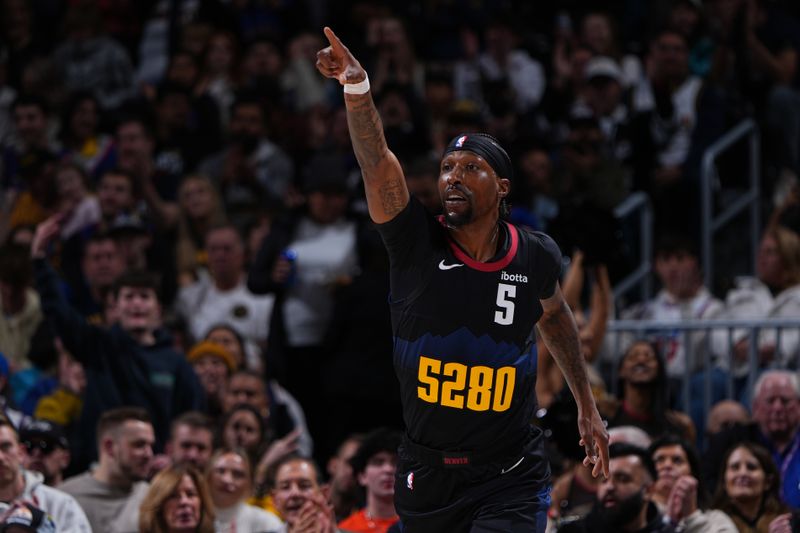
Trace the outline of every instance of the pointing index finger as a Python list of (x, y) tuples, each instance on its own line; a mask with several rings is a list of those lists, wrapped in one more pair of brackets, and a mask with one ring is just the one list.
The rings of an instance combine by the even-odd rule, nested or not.
[(338, 54), (343, 54), (348, 50), (341, 41), (335, 34), (331, 28), (326, 26), (323, 30), (327, 38), (332, 49)]

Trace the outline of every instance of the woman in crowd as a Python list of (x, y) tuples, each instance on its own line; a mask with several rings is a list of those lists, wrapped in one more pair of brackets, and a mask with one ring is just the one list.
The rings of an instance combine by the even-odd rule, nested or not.
[(207, 263), (204, 250), (206, 235), (209, 229), (225, 222), (225, 214), (217, 192), (209, 179), (201, 175), (189, 175), (182, 180), (178, 192), (178, 201), (179, 213), (176, 248), (176, 257), (180, 285), (186, 285), (196, 281), (198, 274), (198, 268), (206, 267)]
[(211, 500), (203, 477), (194, 468), (184, 465), (176, 465), (161, 471), (153, 480), (140, 508), (139, 531), (153, 533), (214, 533), (214, 514)]
[(685, 413), (668, 410), (669, 393), (666, 368), (654, 345), (641, 339), (633, 343), (621, 359), (618, 368), (618, 386), (619, 404), (614, 415), (609, 420), (609, 427), (629, 425), (641, 428), (653, 438), (657, 438), (668, 432), (677, 434), (693, 443), (696, 435), (692, 421)]
[(726, 513), (732, 518), (740, 533), (769, 533), (769, 523), (787, 510), (779, 498), (780, 475), (769, 452), (759, 445), (746, 442), (735, 446), (727, 452), (723, 462), (723, 470), (713, 502), (713, 507)]
[(721, 510), (707, 510), (707, 495), (702, 482), (699, 459), (696, 451), (687, 441), (675, 435), (668, 434), (653, 442), (649, 448), (650, 454), (656, 467), (657, 475), (653, 500), (664, 515), (668, 517), (683, 533), (735, 533), (737, 529), (729, 517)]
[(62, 121), (61, 139), (64, 146), (64, 156), (69, 160), (80, 166), (90, 179), (91, 183), (95, 183), (99, 180), (103, 173), (115, 167), (117, 158), (116, 147), (112, 136), (99, 132), (100, 118), (100, 112), (99, 105), (95, 97), (89, 92), (75, 92), (65, 106)]
[(240, 449), (220, 449), (212, 456), (207, 474), (207, 480), (216, 513), (215, 533), (241, 533), (278, 531), (283, 526), (279, 518), (273, 514), (245, 503), (246, 499), (252, 494), (253, 489), (251, 464), (246, 452)]
[(242, 449), (247, 453), (252, 465), (259, 457), (265, 442), (265, 428), (263, 419), (255, 408), (245, 404), (238, 404), (227, 412), (221, 423), (220, 440), (221, 447), (232, 449)]

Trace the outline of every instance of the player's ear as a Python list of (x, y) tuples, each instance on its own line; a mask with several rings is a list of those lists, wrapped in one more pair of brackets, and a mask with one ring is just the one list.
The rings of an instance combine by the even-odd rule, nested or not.
[(506, 178), (498, 178), (498, 194), (500, 198), (505, 198), (509, 195), (510, 191), (510, 180)]

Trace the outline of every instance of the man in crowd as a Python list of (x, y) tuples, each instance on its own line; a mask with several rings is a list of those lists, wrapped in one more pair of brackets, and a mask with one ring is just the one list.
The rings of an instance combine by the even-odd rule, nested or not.
[(138, 531), (139, 507), (148, 490), (147, 477), (153, 453), (154, 433), (150, 418), (142, 408), (123, 407), (105, 412), (100, 419), (97, 426), (99, 461), (97, 468), (66, 480), (59, 488), (74, 497), (87, 513), (93, 531), (102, 532), (133, 533)]
[(359, 484), (365, 491), (366, 506), (339, 523), (339, 527), (347, 531), (370, 533), (385, 533), (398, 519), (394, 505), (394, 479), (397, 468), (397, 449), (400, 444), (401, 436), (399, 432), (384, 427), (367, 434), (350, 462)]
[(69, 464), (70, 458), (69, 446), (61, 428), (52, 422), (45, 420), (30, 420), (23, 424), (19, 432), (19, 439), (25, 451), (23, 462), (24, 468), (42, 474), (45, 482), (48, 486), (56, 487), (63, 482), (63, 473)]
[(27, 470), (21, 466), (22, 453), (17, 432), (5, 418), (0, 417), (0, 515), (4, 514), (15, 502), (26, 501), (36, 502), (36, 506), (51, 516), (59, 531), (79, 533), (91, 533), (92, 529), (84, 511), (76, 500), (68, 494), (44, 484), (41, 474)]
[(213, 428), (212, 421), (202, 413), (194, 411), (189, 411), (172, 421), (170, 439), (165, 446), (166, 453), (173, 464), (188, 463), (200, 471), (205, 471), (213, 450)]
[(70, 436), (74, 469), (85, 469), (94, 457), (96, 421), (105, 410), (128, 405), (142, 407), (151, 414), (156, 441), (156, 449), (160, 450), (168, 436), (170, 420), (187, 410), (202, 410), (204, 404), (203, 391), (192, 368), (183, 356), (175, 351), (170, 337), (162, 328), (161, 307), (157, 294), (157, 281), (152, 274), (141, 272), (128, 272), (120, 278), (115, 286), (115, 308), (119, 324), (110, 329), (91, 326), (65, 302), (59, 290), (59, 280), (47, 259), (48, 244), (59, 232), (59, 218), (53, 217), (38, 226), (31, 250), (34, 261), (37, 285), (45, 314), (52, 322), (66, 349), (84, 365), (87, 381), (83, 409), (74, 434)]
[(262, 344), (266, 342), (274, 299), (272, 295), (256, 296), (246, 286), (245, 257), (245, 248), (241, 237), (235, 227), (226, 224), (208, 231), (205, 243), (205, 249), (208, 255), (208, 265), (210, 277), (204, 277), (179, 292), (177, 306), (180, 314), (186, 318), (194, 338), (201, 339), (213, 325), (220, 323), (229, 324), (250, 342)]
[[(296, 455), (289, 455), (278, 461), (274, 467), (274, 477), (272, 485), (272, 492), (275, 508), (286, 523), (288, 533), (304, 531), (322, 531), (326, 533), (334, 531), (334, 519), (333, 510), (327, 502), (320, 484), (321, 475), (313, 460), (300, 457)], [(315, 525), (318, 529), (309, 529)]]
[(559, 533), (603, 533), (613, 531), (621, 531), (643, 533), (672, 533), (675, 529), (662, 516), (652, 499), (657, 477), (656, 469), (650, 456), (646, 450), (629, 444), (615, 443), (609, 447), (609, 477), (601, 480), (597, 490), (597, 502), (588, 516), (578, 521), (566, 525), (559, 529)]
[(228, 214), (235, 223), (242, 221), (252, 209), (257, 208), (256, 201), (261, 200), (274, 205), (281, 203), (287, 192), (292, 180), (294, 171), (291, 160), (281, 148), (267, 138), (265, 110), (257, 99), (242, 96), (232, 106), (229, 127), (229, 140), (221, 152), (209, 158), (200, 164), (199, 171), (211, 177), (220, 188), (224, 205)]
[(710, 440), (704, 463), (706, 468), (705, 475), (710, 486), (715, 486), (720, 464), (725, 451), (733, 444), (744, 441), (755, 442), (767, 448), (772, 454), (776, 464), (783, 475), (780, 494), (786, 504), (795, 509), (800, 507), (800, 492), (796, 489), (800, 483), (800, 380), (795, 372), (786, 370), (770, 370), (763, 373), (756, 381), (753, 392), (753, 422), (745, 425), (737, 424), (730, 428), (722, 431)]

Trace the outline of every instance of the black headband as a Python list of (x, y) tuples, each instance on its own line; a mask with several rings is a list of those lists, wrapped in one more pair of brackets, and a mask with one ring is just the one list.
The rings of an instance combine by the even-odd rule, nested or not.
[(492, 168), (499, 177), (509, 179), (513, 179), (513, 166), (510, 158), (507, 153), (492, 136), (484, 133), (468, 133), (459, 135), (452, 140), (444, 150), (443, 157), (450, 152), (464, 150), (473, 152), (483, 158)]

